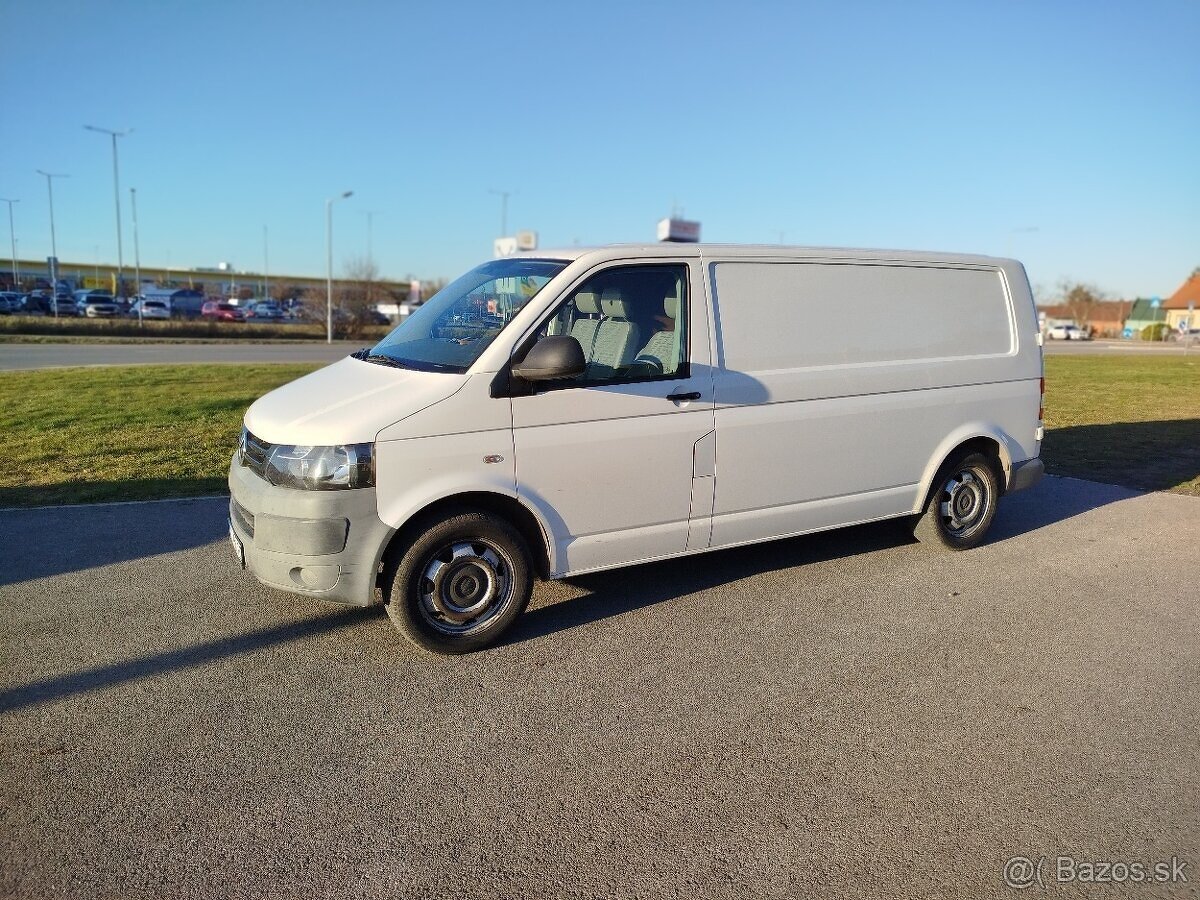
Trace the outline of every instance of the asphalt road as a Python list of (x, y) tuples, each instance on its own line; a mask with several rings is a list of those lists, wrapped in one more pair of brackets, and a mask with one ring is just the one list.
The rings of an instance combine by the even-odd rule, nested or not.
[[(365, 342), (315, 343), (177, 344), (131, 344), (109, 343), (24, 344), (0, 342), (0, 370), (36, 369), (76, 366), (193, 363), (333, 362), (360, 348)], [(1113, 341), (1047, 341), (1047, 354), (1133, 353), (1182, 353), (1186, 350), (1182, 344), (1170, 342), (1160, 344)], [(1200, 345), (1189, 351), (1200, 357)]]
[(1, 706), (0, 889), (5, 896), (89, 898), (256, 897), (1017, 897), (1000, 880), (1005, 858), (1049, 856), (1043, 877), (1055, 897), (1055, 859), (1186, 862), (1189, 885), (1070, 887), (1067, 896), (1194, 896), (1200, 880), (1200, 620), (1195, 541), (1200, 529), (1200, 500), (1055, 478), (1003, 502), (990, 544), (966, 553), (935, 552), (909, 541), (890, 523), (543, 585), (509, 644), (465, 658), (434, 658), (403, 644), (381, 613), (340, 610), (259, 587), (232, 564), (222, 499), (0, 513)]
[(1190, 344), (1176, 341), (1156, 342), (1146, 342), (1111, 340), (1075, 341), (1045, 340), (1044, 347), (1048, 355), (1064, 354), (1075, 355), (1100, 354), (1172, 354), (1179, 355), (1187, 353), (1200, 357), (1200, 343)]
[(364, 346), (367, 342), (339, 342), (328, 344), (318, 342), (306, 343), (189, 344), (143, 343), (133, 344), (101, 343), (27, 344), (0, 342), (0, 370), (13, 370), (108, 365), (145, 365), (191, 363), (264, 363), (333, 362)]

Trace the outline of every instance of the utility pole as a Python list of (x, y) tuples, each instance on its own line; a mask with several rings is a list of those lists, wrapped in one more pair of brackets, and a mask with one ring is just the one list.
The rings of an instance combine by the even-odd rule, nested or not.
[(139, 328), (143, 326), (143, 305), (141, 301), (140, 251), (139, 246), (136, 195), (136, 188), (131, 188), (132, 221), (134, 231), (135, 253), (135, 286), (138, 309)]
[(58, 319), (57, 288), (57, 259), (52, 180), (57, 177), (64, 178), (70, 176), (62, 173), (51, 173), (40, 170), (35, 170), (46, 178), (48, 190), (50, 219), (51, 241), (51, 256), (54, 261), (53, 266), (54, 271), (50, 273), (51, 277), (51, 304), (54, 310), (54, 317)]
[(370, 211), (365, 211), (367, 222), (367, 253), (365, 273), (366, 275), (366, 302), (368, 307), (372, 306), (373, 244), (372, 240), (373, 222), (373, 217), (379, 212), (372, 210)]
[(348, 190), (336, 197), (327, 199), (326, 206), (327, 293), (327, 344), (331, 344), (333, 332), (332, 303), (333, 298), (332, 279), (333, 260), (332, 245), (332, 206), (336, 200), (349, 198), (354, 191)]
[(379, 211), (371, 210), (363, 212), (367, 220), (367, 261), (370, 262), (373, 260), (373, 220), (374, 216), (379, 214)]
[(12, 245), (12, 263), (13, 291), (19, 293), (19, 281), (17, 265), (17, 258), (16, 243), (13, 212), (13, 205), (19, 201), (19, 199), (14, 199), (0, 198), (0, 202), (7, 202), (9, 207), (10, 231), (10, 237)]
[(117, 273), (117, 292), (119, 296), (123, 294), (123, 259), (122, 236), (119, 194), (119, 172), (117, 138), (125, 136), (132, 133), (132, 129), (125, 131), (117, 131), (88, 125), (84, 129), (110, 135), (112, 140), (115, 207), (116, 213), (118, 262)]
[(501, 196), (501, 228), (499, 237), (508, 237), (507, 224), (507, 210), (508, 198), (514, 192), (494, 189), (489, 189), (489, 193)]
[(270, 301), (269, 288), (269, 277), (268, 232), (268, 226), (264, 224), (263, 229), (264, 270), (263, 283), (263, 295), (264, 301)]

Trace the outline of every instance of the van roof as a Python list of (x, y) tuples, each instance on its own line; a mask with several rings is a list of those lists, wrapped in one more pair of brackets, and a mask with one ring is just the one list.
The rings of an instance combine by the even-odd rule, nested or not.
[(883, 249), (795, 246), (772, 244), (672, 243), (670, 242), (614, 244), (599, 246), (555, 248), (517, 253), (516, 257), (573, 260), (588, 258), (595, 262), (632, 257), (676, 257), (680, 256), (866, 260), (905, 262), (931, 262), (997, 266), (1014, 260), (977, 254)]

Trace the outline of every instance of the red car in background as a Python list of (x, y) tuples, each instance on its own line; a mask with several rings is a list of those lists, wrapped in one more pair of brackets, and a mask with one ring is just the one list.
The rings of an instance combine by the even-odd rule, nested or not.
[(201, 309), (201, 317), (217, 321), (228, 321), (245, 322), (245, 313), (241, 309), (228, 302), (209, 301), (204, 303)]

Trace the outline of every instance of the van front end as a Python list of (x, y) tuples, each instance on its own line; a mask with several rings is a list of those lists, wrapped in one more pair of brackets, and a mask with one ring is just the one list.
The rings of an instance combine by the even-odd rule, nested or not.
[(314, 447), (267, 443), (244, 429), (229, 470), (230, 505), (229, 516), (230, 539), (240, 564), (266, 586), (348, 605), (367, 606), (376, 603), (375, 582), (380, 560), (394, 529), (379, 519), (375, 486), (373, 444)]

